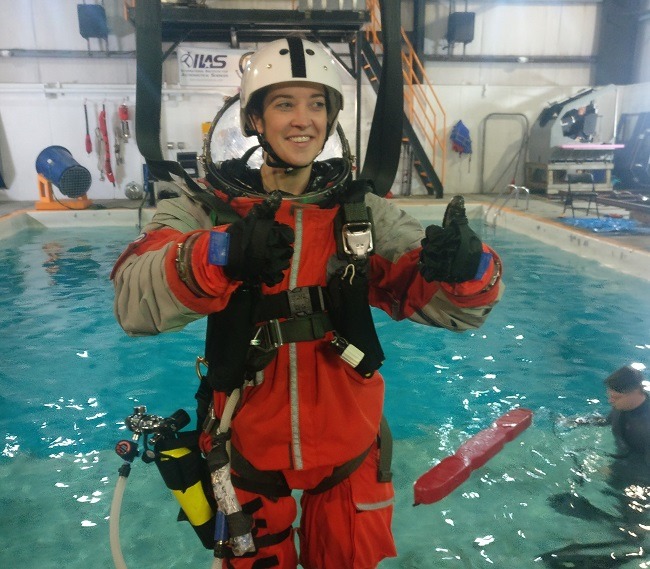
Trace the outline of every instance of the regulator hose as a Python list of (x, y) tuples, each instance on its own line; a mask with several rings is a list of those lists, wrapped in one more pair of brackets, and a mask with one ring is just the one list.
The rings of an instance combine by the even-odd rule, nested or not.
[(120, 474), (117, 481), (113, 497), (111, 504), (109, 526), (110, 534), (110, 546), (114, 564), (116, 569), (127, 569), (121, 548), (119, 532), (119, 521), (123, 497), (127, 482), (128, 476), (130, 472), (130, 466), (127, 462), (119, 471)]

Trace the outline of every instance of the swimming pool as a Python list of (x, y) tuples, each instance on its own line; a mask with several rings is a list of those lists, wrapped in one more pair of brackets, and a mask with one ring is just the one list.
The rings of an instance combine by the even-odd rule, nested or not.
[[(395, 436), (394, 471), (397, 499), (394, 527), (400, 557), (383, 562), (380, 569), (458, 567), (528, 568), (544, 566), (539, 554), (573, 543), (609, 542), (621, 536), (615, 524), (564, 516), (549, 508), (545, 498), (589, 480), (579, 491), (600, 508), (612, 512), (616, 507), (602, 472), (613, 444), (608, 429), (557, 430), (555, 416), (607, 410), (601, 379), (608, 373), (628, 361), (649, 365), (650, 299), (646, 282), (611, 271), (591, 261), (556, 251), (523, 235), (481, 227), (476, 229), (503, 255), (507, 293), (481, 330), (460, 335), (400, 322), (375, 313), (388, 359), (382, 370), (387, 382), (386, 413)], [(129, 435), (121, 423), (135, 405), (146, 404), (150, 413), (168, 415), (180, 407), (192, 412), (196, 382), (193, 366), (203, 344), (204, 323), (198, 321), (182, 332), (150, 338), (127, 338), (112, 317), (112, 288), (107, 277), (118, 253), (137, 233), (132, 227), (29, 230), (1, 241), (0, 264), (0, 423), (5, 440), (0, 465), (0, 500), (3, 510), (0, 566), (21, 569), (111, 567), (107, 520), (120, 460), (112, 451), (116, 441)], [(121, 522), (122, 546), (129, 569), (210, 567), (211, 553), (201, 547), (189, 525), (176, 523), (177, 506), (154, 467), (136, 460), (126, 489)], [(535, 411), (534, 424), (452, 494), (435, 504), (413, 507), (413, 480), (503, 413), (519, 405)], [(629, 557), (625, 567), (643, 567), (640, 557)]]

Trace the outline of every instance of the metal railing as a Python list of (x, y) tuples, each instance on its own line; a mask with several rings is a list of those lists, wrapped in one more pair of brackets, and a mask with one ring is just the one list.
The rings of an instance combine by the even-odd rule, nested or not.
[(484, 217), (485, 223), (489, 225), (490, 223), (488, 219), (490, 212), (500, 199), (505, 198), (502, 203), (494, 213), (492, 219), (492, 225), (496, 225), (496, 220), (503, 208), (507, 205), (510, 200), (514, 197), (514, 207), (518, 207), (519, 205), (520, 194), (525, 194), (525, 206), (524, 210), (527, 211), (529, 206), (530, 190), (524, 186), (519, 186), (512, 184), (510, 184), (500, 191), (498, 194), (490, 204), (485, 212)]
[[(293, 10), (304, 8), (308, 10), (331, 10), (336, 9), (341, 10), (345, 10), (345, 0), (302, 0), (301, 2), (298, 0), (287, 0), (286, 4)], [(134, 8), (136, 4), (136, 0), (123, 0), (124, 19), (128, 21), (128, 8)], [(351, 0), (351, 9), (356, 11), (363, 0)], [(208, 0), (205, 0), (197, 2), (198, 5), (205, 4), (209, 4)], [(240, 3), (245, 5), (245, 0)], [(241, 5), (237, 7), (242, 7)]]

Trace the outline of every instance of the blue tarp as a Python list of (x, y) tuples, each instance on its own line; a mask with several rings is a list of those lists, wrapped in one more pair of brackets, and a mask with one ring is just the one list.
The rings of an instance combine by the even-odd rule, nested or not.
[(565, 224), (599, 233), (611, 233), (615, 234), (619, 233), (632, 234), (650, 234), (650, 227), (644, 226), (635, 220), (620, 218), (605, 217), (597, 218), (570, 218), (559, 218), (559, 220)]

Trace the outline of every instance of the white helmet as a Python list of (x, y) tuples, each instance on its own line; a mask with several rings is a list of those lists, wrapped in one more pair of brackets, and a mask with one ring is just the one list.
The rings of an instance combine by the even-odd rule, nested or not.
[(298, 37), (290, 37), (268, 43), (252, 55), (247, 62), (242, 76), (240, 96), (240, 121), (242, 133), (246, 136), (252, 136), (258, 134), (249, 123), (249, 106), (254, 94), (261, 89), (281, 83), (297, 81), (321, 84), (326, 88), (328, 107), (328, 137), (335, 131), (339, 112), (343, 107), (343, 97), (340, 77), (334, 59), (319, 45)]

